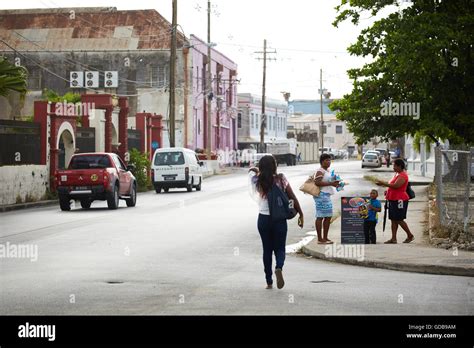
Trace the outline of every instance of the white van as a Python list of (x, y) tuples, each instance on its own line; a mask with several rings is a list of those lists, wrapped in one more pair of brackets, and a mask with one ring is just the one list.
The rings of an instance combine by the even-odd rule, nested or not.
[(151, 164), (153, 185), (155, 189), (156, 193), (160, 193), (162, 189), (166, 192), (171, 188), (186, 188), (189, 193), (194, 187), (197, 191), (201, 191), (202, 179), (201, 167), (203, 164), (199, 160), (195, 152), (189, 149), (175, 147), (173, 148), (162, 148), (155, 151)]

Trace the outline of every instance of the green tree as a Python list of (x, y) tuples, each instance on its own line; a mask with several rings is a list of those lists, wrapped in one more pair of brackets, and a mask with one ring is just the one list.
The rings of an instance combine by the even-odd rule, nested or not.
[(134, 165), (135, 169), (132, 171), (135, 176), (137, 181), (138, 189), (141, 192), (146, 191), (151, 186), (151, 182), (148, 176), (148, 172), (150, 169), (151, 163), (148, 158), (148, 154), (144, 154), (134, 148), (129, 151), (130, 159), (129, 163)]
[(7, 61), (5, 57), (0, 57), (0, 95), (5, 97), (12, 91), (19, 92), (23, 99), (27, 92), (27, 71), (24, 67), (20, 66), (16, 66)]
[[(358, 24), (361, 15), (369, 13), (373, 16), (381, 15), (381, 11), (393, 9), (391, 13), (376, 21), (369, 27), (361, 31), (356, 43), (348, 47), (348, 51), (353, 55), (372, 59), (360, 68), (349, 69), (348, 74), (353, 81), (353, 91), (340, 99), (330, 105), (331, 109), (338, 111), (338, 118), (347, 122), (349, 128), (355, 135), (359, 142), (366, 142), (376, 135), (386, 140), (393, 139), (408, 134), (434, 137), (449, 140), (451, 144), (474, 143), (474, 120), (473, 109), (474, 71), (472, 59), (472, 47), (474, 40), (474, 7), (471, 0), (415, 0), (397, 11), (398, 0), (341, 0), (341, 4), (335, 8), (339, 12), (333, 25), (337, 27), (340, 23), (348, 19), (354, 24)], [(390, 101), (401, 103), (420, 103), (420, 112), (419, 117), (394, 116), (390, 117), (381, 115), (382, 103)]]

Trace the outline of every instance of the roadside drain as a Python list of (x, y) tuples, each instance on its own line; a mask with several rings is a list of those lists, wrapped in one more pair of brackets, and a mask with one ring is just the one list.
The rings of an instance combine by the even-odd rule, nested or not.
[(311, 283), (343, 283), (342, 281), (338, 281), (326, 280), (321, 280), (319, 281), (311, 281)]
[(110, 284), (122, 284), (125, 282), (121, 281), (108, 281), (105, 283)]

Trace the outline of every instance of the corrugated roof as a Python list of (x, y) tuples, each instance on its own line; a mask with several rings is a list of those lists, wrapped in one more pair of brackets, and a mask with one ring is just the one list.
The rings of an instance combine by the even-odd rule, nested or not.
[[(94, 8), (69, 8), (18, 10), (6, 10), (0, 11), (0, 37), (22, 51), (38, 51), (44, 49), (54, 51), (77, 50), (129, 50), (152, 49), (169, 49), (171, 36), (170, 30), (171, 24), (155, 10), (129, 10), (119, 11), (113, 7), (96, 7)], [(178, 47), (184, 44), (185, 38), (182, 34), (178, 32)]]

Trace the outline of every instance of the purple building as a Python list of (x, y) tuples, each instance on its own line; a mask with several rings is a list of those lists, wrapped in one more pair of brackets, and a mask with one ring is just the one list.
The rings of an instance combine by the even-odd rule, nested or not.
[(207, 67), (208, 61), (207, 52), (208, 48), (207, 43), (191, 34), (190, 39), (192, 58), (192, 74), (191, 72), (193, 91), (193, 99), (191, 103), (193, 106), (193, 133), (191, 137), (194, 141), (193, 144), (188, 144), (188, 147), (206, 149), (208, 144), (207, 127), (208, 118), (207, 107), (209, 93), (212, 93), (212, 99), (211, 126), (212, 130), (211, 139), (211, 150), (215, 152), (218, 150), (237, 150), (237, 64), (221, 53), (211, 48), (211, 65), (212, 85), (210, 90), (207, 86)]

